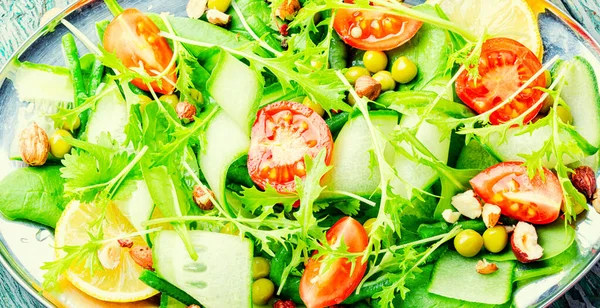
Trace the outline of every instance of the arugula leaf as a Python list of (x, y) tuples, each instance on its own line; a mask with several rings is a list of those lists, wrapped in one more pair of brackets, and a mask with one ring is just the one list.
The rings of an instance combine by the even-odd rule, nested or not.
[(253, 213), (260, 208), (272, 208), (276, 204), (283, 204), (285, 212), (290, 212), (294, 203), (300, 199), (297, 193), (282, 194), (275, 190), (271, 185), (267, 184), (264, 191), (260, 191), (255, 187), (248, 188), (244, 187), (242, 188), (241, 199), (246, 209)]

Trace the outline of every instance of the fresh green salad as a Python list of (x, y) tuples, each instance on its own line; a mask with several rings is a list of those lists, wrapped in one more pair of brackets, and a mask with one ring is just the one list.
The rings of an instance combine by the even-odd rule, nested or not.
[[(97, 37), (88, 37), (66, 20), (55, 26), (70, 30), (62, 38), (63, 67), (20, 61), (10, 78), (21, 102), (10, 158), (25, 165), (0, 181), (0, 210), (6, 218), (29, 220), (55, 229), (56, 259), (44, 263), (44, 290), (58, 293), (66, 281), (98, 301), (129, 303), (152, 300), (161, 307), (511, 307), (516, 289), (535, 280), (561, 271), (578, 252), (574, 225), (595, 202), (600, 140), (600, 95), (594, 59), (545, 57), (536, 14), (525, 0), (435, 0), (413, 7), (387, 0), (189, 0), (186, 18), (122, 8), (115, 0), (104, 0), (115, 19), (96, 22)], [(78, 40), (87, 50), (76, 49)]]

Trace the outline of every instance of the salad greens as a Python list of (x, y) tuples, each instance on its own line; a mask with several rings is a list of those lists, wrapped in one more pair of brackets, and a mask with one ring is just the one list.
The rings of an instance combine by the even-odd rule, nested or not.
[[(61, 39), (66, 69), (22, 62), (13, 82), (22, 101), (51, 105), (51, 114), (26, 114), (22, 124), (47, 123), (46, 152), (61, 143), (69, 152), (44, 166), (20, 168), (0, 182), (0, 212), (9, 219), (27, 219), (56, 229), (58, 259), (45, 264), (44, 288), (52, 288), (63, 274), (86, 282), (77, 286), (85, 293), (104, 300), (127, 301), (118, 296), (133, 294), (128, 301), (143, 300), (161, 291), (161, 306), (174, 302), (218, 307), (219, 302), (242, 307), (265, 305), (271, 297), (317, 307), (345, 304), (361, 307), (468, 306), (510, 305), (514, 290), (528, 280), (556, 273), (576, 245), (573, 224), (588, 204), (580, 183), (595, 183), (595, 178), (578, 180), (580, 167), (596, 174), (600, 133), (600, 95), (593, 66), (583, 57), (563, 61), (556, 56), (543, 63), (519, 41), (475, 34), (448, 18), (440, 6), (426, 4), (410, 8), (399, 3), (377, 0), (348, 3), (330, 0), (282, 1), (235, 0), (219, 13), (208, 0), (209, 12), (228, 15), (229, 24), (217, 26), (210, 16), (198, 20), (121, 8), (115, 0), (104, 0), (116, 19), (95, 24), (101, 43), (96, 44), (68, 21), (61, 22), (70, 32)], [(383, 82), (368, 76), (350, 76), (348, 66), (367, 66), (370, 55), (384, 56), (393, 87), (382, 91)], [(94, 281), (85, 281), (89, 274), (142, 283), (139, 290), (109, 290)], [(410, 82), (399, 82), (396, 61), (405, 58), (419, 69)], [(38, 78), (60, 87), (27, 97), (23, 84)], [(111, 230), (113, 204), (133, 231)], [(256, 257), (267, 258), (271, 267), (258, 278), (250, 269)], [(367, 41), (364, 33), (386, 27), (386, 38)], [(92, 209), (89, 222), (73, 221), (72, 213)], [(74, 39), (82, 41), (91, 54), (80, 57)], [(498, 254), (487, 250), (489, 241), (504, 241)], [(408, 35), (388, 49), (380, 45), (398, 35)], [(236, 265), (236, 269), (220, 269), (219, 255)], [(296, 5), (301, 8), (282, 20), (278, 12)], [(528, 51), (517, 55), (499, 47), (500, 43)], [(385, 21), (400, 21), (403, 29), (415, 29), (391, 31)], [(111, 276), (116, 265), (135, 274)], [(491, 273), (479, 269), (486, 260), (494, 263)], [(227, 270), (235, 270), (238, 280), (226, 282)], [(463, 252), (464, 245), (476, 250), (470, 257)], [(86, 242), (68, 242), (77, 233)], [(222, 298), (224, 287), (237, 296)], [(471, 98), (480, 91), (488, 100)], [(498, 123), (498, 112), (510, 117)], [(532, 258), (533, 252), (542, 250), (542, 257)], [(490, 93), (505, 93), (504, 97), (489, 97)], [(573, 80), (584, 90), (574, 91)], [(505, 237), (493, 238), (490, 229)], [(523, 223), (535, 231), (522, 231)], [(107, 247), (118, 252), (104, 255)], [(68, 135), (56, 138), (56, 130)]]

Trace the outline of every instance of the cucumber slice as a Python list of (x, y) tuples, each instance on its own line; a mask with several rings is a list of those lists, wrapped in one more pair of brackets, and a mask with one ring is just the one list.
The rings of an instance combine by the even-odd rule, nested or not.
[[(119, 90), (118, 87), (115, 87), (99, 99), (94, 110), (90, 115), (86, 129), (81, 138), (93, 143), (97, 142), (99, 136), (103, 133), (109, 133), (112, 138), (120, 144), (124, 143), (127, 137), (125, 133), (125, 126), (127, 125), (129, 116), (129, 109), (127, 104)], [(105, 86), (111, 87), (110, 83)]]
[(205, 133), (205, 138), (206, 144), (199, 154), (199, 165), (210, 187), (215, 194), (218, 201), (224, 204), (225, 200), (225, 186), (227, 171), (232, 163), (247, 153), (250, 145), (250, 141), (248, 135), (237, 125), (235, 121), (231, 118), (221, 109), (208, 124)]
[(154, 203), (148, 189), (147, 183), (143, 180), (136, 180), (137, 189), (125, 200), (115, 200), (114, 202), (120, 211), (128, 220), (137, 231), (144, 231), (148, 228), (142, 226), (142, 223), (148, 221), (152, 214), (154, 207)]
[(243, 131), (246, 135), (250, 135), (250, 129), (258, 107), (262, 93), (263, 85), (256, 72), (240, 61), (226, 52), (220, 51), (218, 62), (213, 70), (210, 78), (207, 82), (207, 90), (225, 112)]
[(251, 288), (252, 280), (251, 267), (253, 255), (253, 245), (249, 239), (219, 233), (200, 231), (189, 231), (193, 245), (198, 254), (198, 261), (194, 261), (190, 258), (180, 237), (173, 231), (161, 231), (156, 237), (153, 248), (153, 263), (157, 273), (167, 281), (184, 291), (198, 301), (204, 307), (210, 308), (217, 307), (252, 307), (251, 294)]
[(43, 103), (54, 104), (62, 102), (72, 103), (74, 100), (74, 90), (69, 70), (62, 67), (57, 67), (41, 64), (37, 64), (26, 62), (19, 64), (13, 79), (13, 85), (17, 92), (20, 101), (34, 103)]
[(479, 274), (475, 270), (479, 258), (466, 258), (453, 251), (448, 251), (437, 261), (431, 277), (431, 281), (427, 291), (442, 296), (471, 302), (475, 302), (487, 304), (502, 304), (508, 301), (511, 297), (512, 291), (513, 273), (516, 263), (512, 261), (500, 262), (495, 262), (498, 267), (497, 271), (491, 274), (485, 275)]
[[(567, 82), (561, 92), (561, 96), (570, 107), (573, 118), (573, 124), (576, 128), (576, 131), (594, 147), (598, 148), (600, 144), (600, 96), (598, 82), (594, 69), (590, 63), (582, 57), (575, 57), (571, 60), (559, 62), (553, 69), (554, 75), (560, 72), (565, 74), (564, 78)], [(508, 131), (506, 142), (501, 143), (499, 134), (493, 134), (484, 146), (493, 156), (502, 161), (524, 161), (523, 154), (530, 154), (541, 149), (545, 141), (551, 137), (551, 128), (547, 126), (538, 128), (530, 134), (517, 134), (522, 130), (518, 128), (513, 128)], [(573, 142), (573, 136), (562, 130), (559, 135), (562, 142)], [(564, 155), (562, 159), (564, 164), (569, 164), (581, 159), (581, 158)], [(544, 160), (544, 166), (551, 168), (556, 164), (556, 157), (551, 157)], [(587, 155), (595, 154), (594, 149), (584, 149)]]
[[(325, 191), (321, 194), (321, 199), (335, 199), (343, 196), (330, 193), (336, 190), (353, 193), (365, 197), (370, 197), (378, 190), (380, 182), (380, 175), (377, 170), (377, 167), (372, 164), (373, 140), (370, 135), (367, 123), (362, 115), (358, 114), (347, 122), (340, 132), (334, 144), (331, 161), (332, 169), (324, 178), (324, 182), (327, 187)], [(391, 134), (398, 121), (398, 113), (387, 111), (376, 111), (369, 114), (374, 126), (384, 134)], [(378, 140), (383, 145), (386, 140)], [(394, 155), (390, 155), (390, 162)]]

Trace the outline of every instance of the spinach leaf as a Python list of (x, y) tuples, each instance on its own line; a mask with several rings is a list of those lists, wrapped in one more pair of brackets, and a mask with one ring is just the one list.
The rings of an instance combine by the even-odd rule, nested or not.
[(60, 170), (60, 166), (48, 166), (44, 167), (36, 168), (31, 167), (18, 169), (12, 172), (0, 182), (0, 211), (7, 218), (12, 220), (19, 219), (23, 219), (33, 221), (54, 228), (64, 208), (66, 201), (63, 197), (64, 180), (61, 176)]
[(347, 62), (346, 64), (347, 54), (348, 54), (346, 45), (341, 39), (338, 34), (334, 32), (331, 37), (331, 41), (329, 47), (329, 63), (331, 68), (338, 70), (346, 68)]
[[(424, 23), (422, 27), (412, 39), (398, 48), (388, 52), (389, 64), (390, 65), (401, 56), (405, 56), (415, 63), (418, 68), (418, 73), (416, 78), (408, 84), (400, 86), (400, 89), (411, 89), (420, 90), (432, 80), (445, 74), (447, 63), (447, 59), (451, 52), (449, 37), (446, 30), (437, 27), (430, 24)], [(432, 15), (437, 15), (435, 9), (429, 5), (422, 5), (414, 7), (414, 9)]]
[[(263, 0), (237, 0), (235, 2), (239, 7), (244, 19), (255, 34), (276, 50), (282, 51), (281, 43), (278, 38), (278, 31), (274, 24), (274, 20), (269, 3)], [(240, 18), (236, 13), (232, 5), (227, 13), (231, 15), (232, 17), (229, 30), (234, 33), (244, 35), (247, 39), (252, 40), (252, 38), (245, 29)]]

